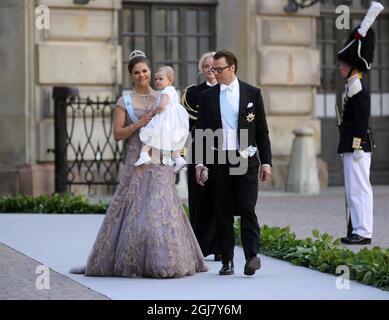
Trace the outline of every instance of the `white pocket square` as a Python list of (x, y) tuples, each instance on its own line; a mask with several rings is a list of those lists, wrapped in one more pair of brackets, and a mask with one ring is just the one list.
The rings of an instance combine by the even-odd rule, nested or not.
[(246, 158), (251, 157), (255, 155), (257, 150), (257, 148), (251, 145), (249, 147), (242, 151), (239, 151), (240, 154), (243, 159), (248, 159)]
[(249, 104), (248, 102), (247, 108), (249, 108), (253, 107), (253, 103), (251, 101)]

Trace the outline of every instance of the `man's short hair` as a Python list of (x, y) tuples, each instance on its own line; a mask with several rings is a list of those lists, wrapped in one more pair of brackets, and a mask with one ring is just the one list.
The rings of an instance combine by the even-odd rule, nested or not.
[(213, 60), (217, 60), (224, 57), (225, 58), (227, 63), (229, 66), (234, 65), (235, 65), (235, 75), (237, 72), (238, 68), (238, 64), (237, 57), (231, 52), (227, 50), (221, 50), (217, 52), (216, 53), (213, 58), (215, 59)]

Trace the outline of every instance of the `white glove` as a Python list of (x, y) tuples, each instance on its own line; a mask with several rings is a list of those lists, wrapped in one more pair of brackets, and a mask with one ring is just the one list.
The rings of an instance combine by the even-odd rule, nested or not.
[(364, 151), (362, 150), (354, 150), (353, 155), (353, 157), (354, 161), (358, 161), (363, 158), (364, 154)]

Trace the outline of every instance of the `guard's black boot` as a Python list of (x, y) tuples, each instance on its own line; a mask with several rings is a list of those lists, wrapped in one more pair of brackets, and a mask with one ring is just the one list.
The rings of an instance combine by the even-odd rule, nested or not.
[(356, 234), (352, 234), (351, 236), (347, 237), (341, 238), (341, 241), (343, 244), (356, 245), (371, 244), (371, 239), (369, 238), (365, 238), (361, 236)]

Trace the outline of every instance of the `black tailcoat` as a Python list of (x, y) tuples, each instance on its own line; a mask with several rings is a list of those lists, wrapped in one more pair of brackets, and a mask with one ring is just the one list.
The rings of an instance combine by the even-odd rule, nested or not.
[[(222, 145), (216, 137), (210, 146), (203, 141), (204, 152), (202, 156), (196, 156), (196, 163), (205, 164), (209, 169), (209, 179), (205, 184), (211, 185), (213, 206), (217, 220), (217, 233), (223, 261), (225, 262), (233, 259), (233, 254), (235, 242), (233, 225), (234, 221), (234, 215), (239, 215), (241, 219), (241, 235), (246, 260), (256, 255), (259, 248), (259, 227), (255, 211), (258, 193), (258, 171), (260, 163), (271, 165), (271, 150), (268, 127), (261, 93), (260, 89), (239, 80), (239, 89), (240, 93), (238, 121), (238, 135), (241, 151), (250, 146), (257, 147), (257, 156), (248, 157), (247, 173), (240, 175), (231, 175), (230, 169), (235, 166), (231, 163), (223, 164), (217, 162), (217, 155)], [(217, 85), (203, 92), (200, 101), (196, 129), (216, 131), (223, 128), (220, 107), (220, 85)], [(247, 129), (248, 142), (241, 141), (240, 130)], [(207, 163), (206, 153), (214, 152), (214, 163)], [(230, 151), (238, 155), (237, 151)]]

